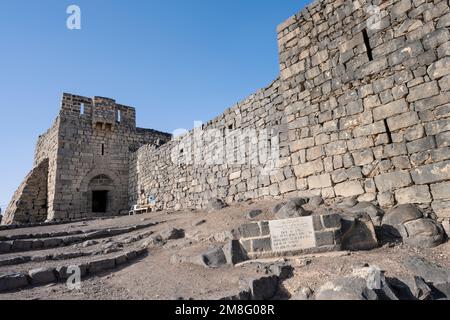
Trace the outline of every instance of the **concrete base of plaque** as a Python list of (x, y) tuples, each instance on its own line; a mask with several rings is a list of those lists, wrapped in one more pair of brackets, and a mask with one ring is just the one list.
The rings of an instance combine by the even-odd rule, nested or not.
[(239, 235), (241, 244), (248, 254), (251, 259), (277, 257), (334, 251), (339, 251), (341, 248), (340, 244), (341, 236), (341, 222), (339, 214), (332, 214), (328, 215), (318, 215), (288, 219), (256, 222), (244, 225), (239, 228)]

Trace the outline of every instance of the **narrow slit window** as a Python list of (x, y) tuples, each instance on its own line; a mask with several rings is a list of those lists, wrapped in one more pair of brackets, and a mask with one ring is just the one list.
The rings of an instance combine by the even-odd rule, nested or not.
[(373, 56), (372, 49), (370, 45), (370, 40), (366, 29), (365, 29), (361, 32), (363, 33), (363, 37), (369, 60), (369, 61), (373, 61)]
[(117, 122), (119, 122), (120, 124), (121, 120), (121, 112), (119, 109), (117, 112)]
[(102, 144), (102, 151), (101, 149), (102, 156), (104, 156), (105, 150), (104, 144)]
[(386, 132), (388, 136), (388, 144), (392, 144), (393, 140), (392, 139), (392, 134), (389, 128), (387, 121), (387, 119), (384, 120), (384, 121), (386, 129)]
[(80, 114), (83, 115), (85, 114), (85, 107), (84, 103), (81, 103), (80, 108)]

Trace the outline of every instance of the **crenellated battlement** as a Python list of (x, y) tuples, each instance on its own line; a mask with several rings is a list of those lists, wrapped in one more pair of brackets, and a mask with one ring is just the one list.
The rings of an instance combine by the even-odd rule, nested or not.
[(114, 99), (96, 96), (92, 98), (66, 93), (64, 93), (62, 98), (60, 114), (67, 117), (79, 117), (85, 119), (89, 119), (92, 123), (92, 127), (99, 130), (105, 130), (114, 131), (119, 126), (126, 126), (130, 128), (136, 128), (136, 113), (135, 108), (116, 103)]

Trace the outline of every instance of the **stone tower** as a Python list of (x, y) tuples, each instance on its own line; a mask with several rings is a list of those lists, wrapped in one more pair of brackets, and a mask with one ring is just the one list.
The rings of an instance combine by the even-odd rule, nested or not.
[(135, 108), (117, 104), (115, 100), (99, 97), (90, 98), (68, 94), (63, 94), (60, 112), (51, 128), (39, 138), (37, 142), (33, 169), (15, 193), (4, 215), (2, 224), (41, 222), (47, 220), (57, 220), (116, 215), (128, 208), (128, 193), (129, 163), (130, 155), (143, 145), (148, 144), (158, 147), (171, 139), (171, 135), (148, 129), (136, 128)]

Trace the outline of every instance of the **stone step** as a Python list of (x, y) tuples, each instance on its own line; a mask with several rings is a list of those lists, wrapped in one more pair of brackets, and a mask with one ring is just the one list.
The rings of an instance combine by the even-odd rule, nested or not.
[(151, 227), (156, 225), (159, 223), (150, 223), (142, 225), (137, 225), (121, 228), (97, 230), (89, 233), (63, 237), (36, 239), (21, 239), (10, 241), (0, 241), (0, 255), (8, 253), (29, 251), (47, 249), (72, 245), (72, 244), (81, 243), (88, 240), (93, 240), (116, 236)]
[(79, 269), (81, 278), (85, 278), (106, 271), (116, 269), (128, 263), (131, 263), (139, 258), (144, 256), (148, 253), (147, 249), (139, 249), (120, 254), (114, 257), (94, 260), (79, 265), (71, 266), (58, 266), (47, 268), (33, 269), (26, 273), (20, 273), (0, 274), (0, 292), (8, 292), (26, 288), (32, 286), (39, 286), (54, 283), (63, 282), (69, 278), (68, 270)]
[[(34, 262), (53, 261), (59, 261), (72, 259), (81, 257), (92, 256), (97, 256), (105, 253), (105, 248), (98, 248), (100, 249), (81, 252), (83, 251), (57, 253), (44, 255), (27, 256), (21, 255), (22, 256), (11, 257), (4, 259), (0, 259), (0, 267), (5, 266), (11, 266)], [(113, 242), (121, 245), (128, 245), (139, 241), (149, 237), (154, 233), (151, 231), (147, 231), (147, 232), (139, 234), (130, 238), (122, 241), (118, 240)]]

